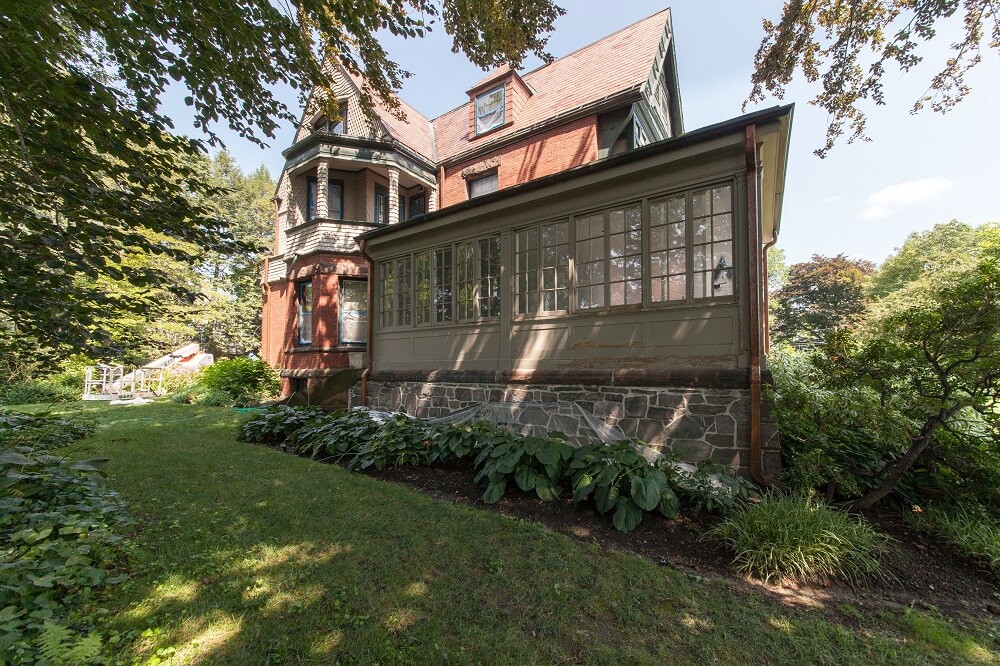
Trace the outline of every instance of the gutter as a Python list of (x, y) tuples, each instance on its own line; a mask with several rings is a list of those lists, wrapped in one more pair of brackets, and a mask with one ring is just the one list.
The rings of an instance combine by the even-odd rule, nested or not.
[(367, 292), (367, 302), (368, 312), (366, 333), (367, 337), (364, 366), (360, 379), (360, 406), (367, 406), (367, 383), (372, 371), (373, 361), (373, 355), (372, 351), (374, 342), (373, 333), (373, 324), (374, 320), (372, 311), (373, 295), (374, 263), (366, 250), (367, 241), (361, 238), (358, 242), (360, 255), (365, 260), (368, 267)]
[(361, 234), (357, 238), (371, 239), (416, 227), (456, 212), (475, 208), (519, 194), (532, 191), (582, 176), (690, 146), (714, 139), (741, 133), (751, 124), (767, 124), (778, 120), (791, 112), (795, 105), (785, 105), (754, 112), (635, 149), (616, 156), (607, 157), (563, 171), (467, 200), (391, 225), (383, 225), (378, 229)]

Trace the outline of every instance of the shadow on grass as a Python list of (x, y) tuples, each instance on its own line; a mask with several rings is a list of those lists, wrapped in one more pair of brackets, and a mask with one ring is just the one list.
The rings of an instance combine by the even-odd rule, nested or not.
[(537, 526), (487, 512), (436, 501), (402, 487), (233, 440), (239, 417), (230, 411), (160, 404), (101, 414), (103, 424), (92, 446), (112, 458), (110, 483), (124, 494), (141, 523), (129, 561), (131, 580), (108, 592), (106, 605), (115, 609), (108, 622), (118, 632), (153, 630), (128, 647), (128, 656), (143, 659), (166, 647), (178, 663), (323, 663), (342, 662), (629, 663), (790, 663), (813, 662), (954, 663), (956, 656), (996, 658), (998, 637), (965, 637), (975, 645), (931, 643), (903, 627), (861, 614), (856, 626), (845, 625), (827, 608), (785, 608), (761, 595), (657, 566), (630, 554), (608, 553)]

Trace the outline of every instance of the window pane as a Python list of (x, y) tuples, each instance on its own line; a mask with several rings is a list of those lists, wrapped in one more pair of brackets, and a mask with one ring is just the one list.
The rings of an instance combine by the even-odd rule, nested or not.
[(497, 236), (479, 240), (480, 263), (479, 282), (479, 316), (484, 318), (489, 317), (496, 317), (500, 315), (500, 268), (501, 254), (500, 237)]
[(558, 223), (542, 225), (540, 231), (542, 250), (542, 261), (543, 295), (542, 308), (544, 312), (552, 312), (559, 309), (558, 304), (566, 300), (561, 294), (567, 293), (568, 287), (568, 281), (560, 280), (561, 276), (568, 277), (568, 221)]
[(343, 184), (339, 181), (329, 181), (328, 198), (328, 216), (335, 219), (343, 219)]
[(469, 197), (472, 198), (496, 191), (498, 188), (498, 174), (495, 172), (486, 176), (468, 181)]
[(724, 213), (732, 210), (732, 205), (731, 186), (726, 186), (713, 188), (712, 193), (712, 210), (713, 214)]
[(575, 246), (577, 281), (577, 308), (584, 309), (604, 306), (604, 282), (606, 253), (605, 248), (605, 223), (603, 213), (578, 219), (576, 225), (577, 233)]
[(396, 319), (398, 325), (411, 325), (412, 294), (411, 289), (411, 261), (410, 256), (395, 260), (395, 272), (396, 278), (395, 291), (397, 296), (396, 305)]
[(431, 320), (431, 253), (423, 252), (416, 255), (414, 268), (416, 288), (416, 325), (429, 324)]
[(341, 344), (364, 344), (367, 339), (368, 305), (367, 290), (367, 282), (359, 280), (343, 280), (340, 285), (339, 298), (339, 340)]
[(516, 309), (518, 314), (534, 314), (537, 310), (537, 255), (538, 233), (537, 228), (517, 231), (515, 241), (515, 261)]
[(504, 86), (500, 86), (476, 97), (475, 103), (476, 119), (476, 133), (480, 134), (504, 123), (505, 105), (504, 95), (505, 91)]
[(473, 242), (466, 242), (457, 245), (457, 261), (456, 265), (458, 320), (462, 321), (474, 319), (475, 256)]
[(393, 313), (396, 295), (395, 292), (395, 262), (390, 261), (380, 263), (381, 275), (382, 279), (380, 285), (380, 303), (381, 325), (384, 327), (390, 327), (395, 324)]
[(299, 345), (309, 345), (312, 341), (312, 320), (313, 302), (312, 281), (297, 282), (296, 296), (297, 316), (297, 340)]
[(439, 322), (452, 321), (452, 272), (453, 268), (451, 247), (435, 251), (434, 256), (434, 321)]
[[(642, 303), (641, 280), (642, 276), (641, 245), (641, 208), (638, 204), (610, 211), (611, 231), (609, 239), (610, 257), (611, 306)], [(626, 280), (637, 282), (627, 288), (625, 284)]]
[(307, 178), (307, 210), (306, 219), (311, 220), (315, 218), (317, 214), (317, 180), (314, 178)]

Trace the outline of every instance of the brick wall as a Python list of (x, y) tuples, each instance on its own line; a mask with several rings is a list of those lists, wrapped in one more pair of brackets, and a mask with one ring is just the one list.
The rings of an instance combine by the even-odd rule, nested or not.
[[(351, 351), (338, 348), (339, 285), (341, 277), (367, 277), (367, 266), (360, 257), (339, 257), (331, 255), (313, 255), (295, 262), (288, 280), (265, 285), (262, 345), (264, 360), (280, 371), (307, 370), (323, 371), (351, 367)], [(313, 319), (312, 344), (308, 347), (297, 346), (296, 281), (311, 279), (313, 284)], [(283, 390), (288, 391), (288, 382), (283, 380)]]
[(597, 116), (588, 116), (500, 148), (496, 151), (446, 168), (444, 182), (438, 185), (442, 188), (442, 207), (468, 200), (467, 180), (462, 176), (462, 170), (499, 156), (500, 163), (497, 168), (499, 189), (506, 188), (590, 162), (597, 159)]

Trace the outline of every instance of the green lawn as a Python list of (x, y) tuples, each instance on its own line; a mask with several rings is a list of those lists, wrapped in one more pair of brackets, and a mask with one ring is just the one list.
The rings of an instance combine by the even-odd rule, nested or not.
[(140, 526), (127, 562), (133, 576), (108, 592), (108, 631), (130, 632), (153, 629), (127, 649), (143, 660), (159, 649), (174, 648), (172, 663), (593, 663), (943, 663), (998, 663), (1000, 635), (996, 627), (956, 624), (912, 609), (872, 614), (857, 609), (790, 608), (738, 585), (709, 581), (627, 554), (607, 552), (546, 529), (489, 512), (432, 500), (414, 491), (263, 447), (235, 442), (234, 433), (241, 416), (232, 410), (158, 404), (126, 407), (88, 406), (101, 420), (98, 435), (79, 446), (81, 455), (110, 456), (109, 483), (126, 497)]

